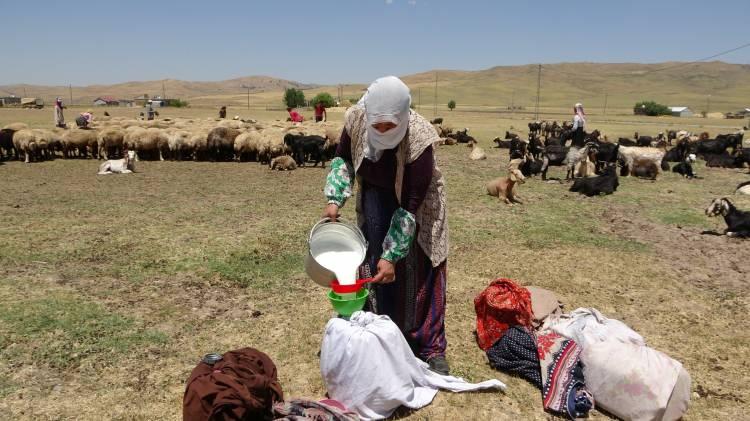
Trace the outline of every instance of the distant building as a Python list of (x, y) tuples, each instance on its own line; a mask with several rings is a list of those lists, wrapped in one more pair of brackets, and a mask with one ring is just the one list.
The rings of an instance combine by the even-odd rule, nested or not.
[(688, 108), (689, 107), (681, 106), (677, 106), (675, 107), (669, 107), (671, 111), (671, 115), (677, 117), (691, 117), (694, 115), (693, 111)]
[(145, 94), (143, 95), (142, 95), (133, 99), (133, 102), (138, 106), (143, 106), (149, 101), (150, 97), (146, 94)]
[(133, 100), (125, 99), (119, 99), (118, 102), (120, 107), (133, 107), (135, 103)]
[(2, 106), (19, 105), (21, 104), (21, 97), (19, 97), (11, 95), (12, 96), (0, 97), (0, 103)]
[(104, 96), (98, 98), (94, 100), (93, 104), (96, 106), (117, 106), (119, 105), (119, 101), (113, 97), (109, 96)]

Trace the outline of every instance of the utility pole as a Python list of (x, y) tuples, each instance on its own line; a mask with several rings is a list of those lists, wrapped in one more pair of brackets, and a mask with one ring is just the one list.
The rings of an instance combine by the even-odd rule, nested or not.
[(604, 106), (604, 108), (603, 115), (606, 116), (607, 105), (608, 95), (609, 94), (605, 93)]
[(69, 84), (70, 103), (71, 107), (73, 105), (73, 101), (72, 88), (72, 84)]
[(535, 120), (539, 121), (539, 108), (540, 96), (541, 78), (541, 74), (542, 66), (540, 63), (538, 66), (538, 73), (537, 94), (536, 100), (535, 115)]
[(512, 90), (511, 101), (511, 106), (512, 118), (514, 118), (515, 110), (514, 101), (515, 89)]
[(418, 90), (418, 111), (421, 112), (421, 87), (419, 87)]
[(166, 82), (162, 81), (162, 99), (165, 100), (166, 98), (165, 87), (165, 83)]
[(434, 100), (434, 104), (433, 117), (437, 117), (437, 110), (438, 90), (437, 92), (438, 86), (438, 73), (436, 70), (435, 75), (435, 81)]
[(248, 85), (243, 84), (241, 87), (246, 89), (247, 91), (247, 108), (249, 111), (250, 107), (250, 86)]
[(24, 89), (24, 97), (27, 97), (27, 94), (26, 87), (22, 88)]

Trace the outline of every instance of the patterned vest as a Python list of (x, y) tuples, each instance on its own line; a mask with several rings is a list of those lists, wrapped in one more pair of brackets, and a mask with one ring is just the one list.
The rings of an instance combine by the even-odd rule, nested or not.
[[(423, 202), (415, 216), (418, 225), (417, 242), (435, 267), (444, 261), (448, 255), (448, 236), (447, 211), (444, 179), (440, 170), (436, 165), (433, 170), (432, 179)], [(424, 152), (426, 148), (441, 140), (432, 125), (420, 115), (412, 111), (409, 120), (409, 127), (405, 138), (399, 145), (396, 152), (396, 171), (395, 190), (397, 199), (400, 203), (403, 184), (405, 165), (414, 161)], [(345, 128), (351, 139), (352, 156), (354, 168), (356, 173), (364, 158), (367, 135), (364, 109), (357, 105), (349, 108), (346, 112), (344, 119)], [(357, 211), (359, 223), (363, 223), (361, 196), (358, 192), (357, 201)]]

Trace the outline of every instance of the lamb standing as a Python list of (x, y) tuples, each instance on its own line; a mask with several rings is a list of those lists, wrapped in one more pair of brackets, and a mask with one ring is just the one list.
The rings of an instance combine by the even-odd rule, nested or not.
[(121, 174), (133, 173), (135, 169), (135, 151), (130, 150), (126, 152), (125, 158), (116, 160), (108, 160), (100, 165), (98, 174), (103, 175), (115, 173), (123, 173)]

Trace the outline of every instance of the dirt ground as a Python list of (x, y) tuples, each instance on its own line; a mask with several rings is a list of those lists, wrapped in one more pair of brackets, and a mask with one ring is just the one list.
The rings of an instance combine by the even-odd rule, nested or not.
[[(322, 212), (325, 169), (311, 168), (276, 173), (257, 163), (139, 162), (134, 175), (96, 176), (96, 160), (57, 160), (32, 164), (9, 162), (0, 167), (0, 419), (179, 419), (185, 380), (201, 355), (250, 346), (266, 351), (276, 363), (286, 396), (320, 398), (325, 394), (317, 357), (324, 325), (333, 314), (322, 290), (306, 278), (302, 267), (306, 234)], [(750, 339), (743, 321), (748, 309), (750, 241), (703, 233), (724, 230), (724, 220), (705, 217), (703, 211), (714, 197), (728, 196), (741, 209), (750, 210), (750, 198), (733, 195), (735, 185), (748, 179), (747, 170), (698, 169), (702, 179), (688, 181), (668, 172), (654, 182), (622, 178), (619, 190), (611, 196), (584, 198), (568, 191), (568, 185), (549, 184), (533, 178), (519, 188), (526, 204), (510, 208), (485, 194), (484, 182), (503, 174), (508, 152), (490, 147), (491, 133), (502, 133), (517, 122), (456, 114), (450, 124), (477, 132), (489, 159), (472, 162), (464, 145), (438, 147), (436, 156), (447, 180), (451, 239), (446, 326), (452, 372), (473, 382), (497, 377), (509, 386), (505, 393), (458, 394), (440, 393), (432, 405), (400, 417), (411, 420), (474, 419), (550, 419), (542, 409), (540, 393), (523, 380), (492, 370), (474, 339), (473, 297), (497, 276), (554, 290), (569, 309), (594, 307), (639, 331), (651, 346), (682, 362), (692, 376), (693, 397), (687, 420), (747, 418)], [(625, 123), (602, 125), (615, 135), (632, 131)], [(343, 216), (353, 220), (353, 206), (346, 206)], [(645, 122), (650, 131), (663, 125)], [(10, 122), (0, 111), (0, 124)], [(608, 419), (594, 411), (592, 419)], [(556, 167), (552, 176), (564, 175)]]

